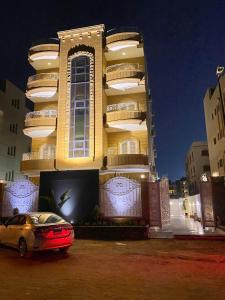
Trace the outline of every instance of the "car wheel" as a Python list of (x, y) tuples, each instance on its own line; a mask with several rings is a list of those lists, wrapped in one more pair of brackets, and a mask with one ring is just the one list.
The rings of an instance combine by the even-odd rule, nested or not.
[(30, 252), (28, 252), (27, 245), (25, 239), (21, 239), (19, 242), (19, 253), (20, 257), (24, 257), (22, 258), (28, 257), (30, 256)]
[(65, 247), (63, 248), (59, 248), (60, 253), (62, 254), (66, 254), (68, 251), (69, 247)]

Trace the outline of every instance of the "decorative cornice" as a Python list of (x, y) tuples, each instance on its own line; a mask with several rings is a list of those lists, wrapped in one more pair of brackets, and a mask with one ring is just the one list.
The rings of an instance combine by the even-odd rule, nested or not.
[(86, 27), (85, 27), (63, 31), (58, 32), (58, 37), (61, 39), (65, 39), (69, 38), (70, 39), (77, 36), (84, 35), (88, 35), (92, 33), (97, 33), (97, 34), (104, 31), (105, 29), (104, 23), (99, 25), (92, 26)]

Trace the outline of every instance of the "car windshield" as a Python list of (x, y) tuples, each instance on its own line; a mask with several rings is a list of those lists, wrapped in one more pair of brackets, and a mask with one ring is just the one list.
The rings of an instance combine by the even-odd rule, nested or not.
[(61, 223), (65, 222), (62, 218), (57, 215), (53, 214), (34, 214), (36, 215), (31, 215), (31, 219), (33, 224), (44, 224)]

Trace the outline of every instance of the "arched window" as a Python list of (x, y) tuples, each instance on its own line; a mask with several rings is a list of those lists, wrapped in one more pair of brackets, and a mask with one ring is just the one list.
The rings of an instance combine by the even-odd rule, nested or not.
[(139, 154), (139, 143), (137, 139), (129, 139), (122, 141), (120, 144), (120, 154)]
[(40, 154), (40, 159), (54, 159), (55, 157), (55, 145), (53, 144), (45, 144), (40, 147), (40, 151), (39, 156)]
[(69, 145), (69, 158), (80, 157), (89, 157), (89, 113), (90, 91), (90, 57), (83, 55), (76, 57), (72, 59), (71, 66), (71, 83), (70, 106), (70, 122)]

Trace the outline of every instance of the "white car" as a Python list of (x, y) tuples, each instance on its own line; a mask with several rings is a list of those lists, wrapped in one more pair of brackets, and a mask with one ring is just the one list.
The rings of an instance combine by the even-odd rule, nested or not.
[(74, 239), (74, 232), (73, 228), (71, 224), (67, 222), (59, 216), (55, 214), (47, 212), (36, 212), (34, 213), (19, 214), (12, 217), (5, 222), (5, 224), (0, 225), (0, 243), (12, 247), (17, 248), (21, 257), (27, 256), (33, 251), (37, 251), (51, 249), (58, 249), (64, 254), (73, 243)]

